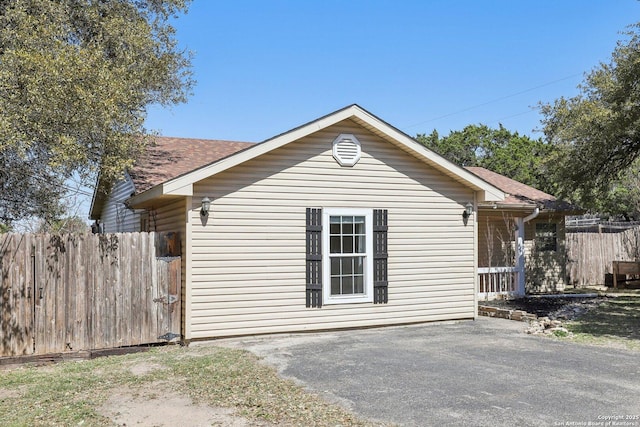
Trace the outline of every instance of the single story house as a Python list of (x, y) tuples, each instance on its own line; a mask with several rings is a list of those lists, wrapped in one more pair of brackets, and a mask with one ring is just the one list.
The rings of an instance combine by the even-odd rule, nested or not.
[(479, 298), (490, 299), (499, 296), (562, 291), (567, 284), (565, 238), (565, 216), (582, 213), (581, 209), (573, 205), (532, 187), (481, 167), (466, 167), (466, 169), (507, 194), (504, 200), (495, 202), (479, 202), (477, 208), (477, 218), (479, 233)]
[(357, 105), (351, 105), (258, 144), (159, 137), (143, 158), (107, 194), (95, 193), (90, 217), (101, 222), (104, 232), (151, 230), (180, 232), (182, 237), (182, 336), (185, 341), (240, 335), (378, 326), (455, 319), (473, 319), (477, 315), (479, 248), (478, 209), (506, 201), (506, 193), (477, 174), (456, 165), (424, 147), (415, 140)]

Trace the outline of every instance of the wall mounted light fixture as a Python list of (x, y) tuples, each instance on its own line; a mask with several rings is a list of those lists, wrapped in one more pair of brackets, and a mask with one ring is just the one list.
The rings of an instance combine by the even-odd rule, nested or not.
[(465, 220), (469, 218), (473, 213), (473, 204), (469, 202), (465, 205), (465, 208), (462, 215)]
[(202, 200), (201, 203), (201, 208), (200, 213), (201, 217), (205, 217), (208, 216), (210, 208), (211, 202), (209, 198), (205, 196)]

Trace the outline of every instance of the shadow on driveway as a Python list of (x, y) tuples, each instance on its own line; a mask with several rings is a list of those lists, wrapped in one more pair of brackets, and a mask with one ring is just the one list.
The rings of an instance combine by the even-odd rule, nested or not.
[(481, 318), (475, 321), (437, 323), (400, 327), (280, 336), (251, 337), (217, 341), (219, 345), (243, 348), (253, 352), (278, 368), (281, 374), (367, 418), (409, 426), (500, 426), (547, 425), (552, 426), (605, 425), (609, 421), (630, 423), (617, 425), (640, 426), (640, 419), (624, 419), (640, 416), (640, 352), (578, 345), (524, 334), (525, 323), (497, 319)]

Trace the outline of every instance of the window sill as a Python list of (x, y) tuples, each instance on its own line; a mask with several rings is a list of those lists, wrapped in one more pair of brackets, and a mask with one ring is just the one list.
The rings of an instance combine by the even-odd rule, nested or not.
[(373, 301), (372, 296), (364, 295), (366, 296), (361, 296), (357, 297), (353, 296), (337, 297), (325, 297), (323, 304), (326, 305), (354, 304), (361, 303), (372, 303)]

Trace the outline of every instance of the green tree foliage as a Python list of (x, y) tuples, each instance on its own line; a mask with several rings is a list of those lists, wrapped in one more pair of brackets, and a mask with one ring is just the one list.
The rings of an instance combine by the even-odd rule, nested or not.
[(77, 216), (71, 216), (69, 217), (65, 217), (49, 222), (42, 221), (38, 227), (37, 232), (42, 233), (90, 233), (92, 228), (81, 218)]
[(501, 124), (497, 130), (484, 125), (468, 125), (461, 131), (453, 131), (447, 136), (441, 138), (435, 130), (429, 135), (419, 134), (416, 139), (426, 146), (454, 163), (464, 166), (478, 166), (483, 167), (544, 191), (552, 191), (552, 186), (546, 177), (544, 160), (549, 156), (551, 148), (540, 139), (536, 140), (505, 129)]
[(588, 207), (592, 212), (597, 213), (602, 217), (606, 217), (630, 219), (640, 220), (640, 158), (638, 158), (628, 167), (624, 170), (620, 172), (619, 177), (609, 183), (606, 190), (600, 192), (597, 196), (586, 199), (585, 203), (589, 203)]
[(187, 9), (186, 0), (0, 0), (0, 222), (9, 223), (18, 219), (35, 215), (49, 219), (60, 214), (60, 201), (64, 193), (63, 182), (75, 172), (86, 178), (100, 172), (104, 182), (111, 182), (131, 164), (145, 142), (146, 107), (151, 104), (170, 105), (185, 101), (191, 90), (190, 54), (178, 49), (174, 29), (168, 20)]
[(571, 98), (561, 98), (549, 104), (541, 104), (544, 129), (547, 140), (558, 148), (551, 161), (555, 166), (551, 171), (562, 193), (579, 203), (594, 210), (605, 209), (607, 204), (612, 212), (626, 209), (622, 206), (617, 206), (611, 202), (625, 200), (617, 196), (634, 191), (632, 182), (628, 182), (629, 174), (625, 175), (640, 157), (640, 24), (636, 24), (617, 45), (613, 52), (609, 63), (602, 63), (585, 76), (585, 80), (579, 87), (579, 94)]

